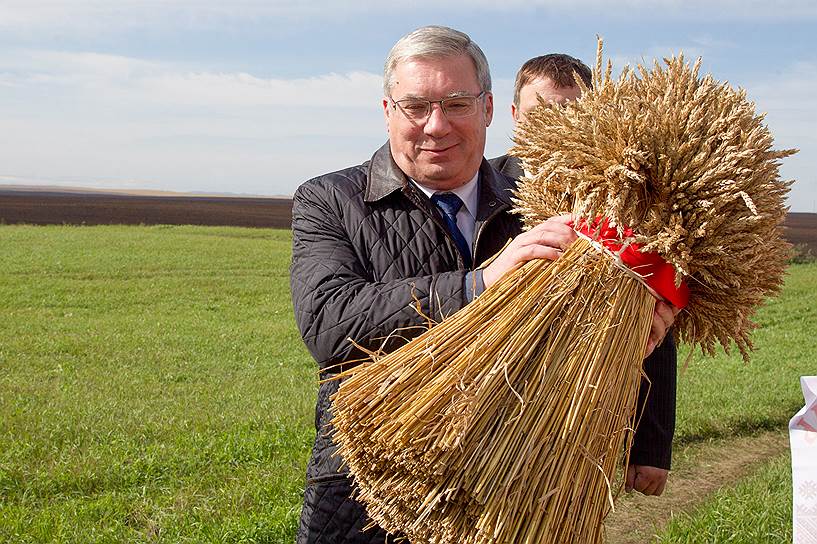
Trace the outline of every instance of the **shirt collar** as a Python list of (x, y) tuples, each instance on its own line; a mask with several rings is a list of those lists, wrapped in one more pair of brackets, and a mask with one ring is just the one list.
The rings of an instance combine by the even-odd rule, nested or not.
[(450, 192), (456, 194), (463, 202), (465, 207), (472, 217), (476, 218), (477, 212), (479, 195), (478, 186), (479, 170), (473, 177), (473, 178), (463, 185), (455, 189), (448, 191), (437, 191), (427, 188), (412, 178), (411, 181), (429, 198), (434, 194), (438, 192)]

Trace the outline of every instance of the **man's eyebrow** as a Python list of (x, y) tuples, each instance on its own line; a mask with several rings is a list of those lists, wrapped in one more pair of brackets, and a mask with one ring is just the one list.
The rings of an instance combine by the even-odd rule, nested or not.
[[(475, 96), (475, 94), (469, 91), (462, 90), (460, 91), (453, 91), (442, 97), (442, 99), (449, 98), (454, 98), (464, 96)], [(397, 100), (413, 99), (426, 100), (431, 100), (425, 96), (419, 95), (412, 93), (408, 93)]]
[(408, 93), (403, 96), (400, 100), (407, 99), (420, 99), (424, 100), (427, 99), (423, 96), (411, 93)]
[(463, 96), (475, 96), (479, 94), (478, 92), (476, 93), (469, 91), (461, 90), (463, 91), (455, 91), (450, 93), (445, 97), (448, 98), (453, 98)]

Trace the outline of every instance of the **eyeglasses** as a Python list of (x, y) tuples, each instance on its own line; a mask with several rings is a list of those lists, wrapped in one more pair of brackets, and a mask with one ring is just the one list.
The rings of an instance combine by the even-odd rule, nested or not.
[(432, 104), (439, 103), (445, 116), (449, 118), (461, 118), (470, 116), (476, 113), (477, 109), (477, 102), (483, 98), (487, 91), (482, 91), (479, 95), (475, 96), (469, 95), (464, 95), (445, 98), (440, 100), (432, 101), (419, 98), (408, 98), (395, 101), (390, 97), (393, 105), (393, 109), (399, 108), (408, 119), (418, 121), (424, 121), (430, 114)]

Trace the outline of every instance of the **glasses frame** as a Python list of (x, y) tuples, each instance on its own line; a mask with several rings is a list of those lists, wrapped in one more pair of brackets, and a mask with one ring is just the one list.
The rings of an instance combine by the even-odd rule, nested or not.
[[(466, 115), (456, 116), (450, 116), (446, 108), (446, 103), (450, 101), (465, 98), (471, 98), (475, 100), (475, 104), (484, 98), (488, 91), (483, 90), (477, 95), (466, 95), (468, 94), (447, 97), (439, 100), (430, 100), (419, 98), (407, 98), (399, 100), (394, 100), (390, 95), (389, 98), (392, 104), (392, 108), (395, 110), (399, 108), (402, 114), (408, 119), (414, 121), (426, 121), (431, 115), (433, 104), (439, 104), (442, 111), (446, 118), (465, 118), (475, 114), (478, 110), (476, 109), (472, 112)], [(420, 117), (413, 117), (409, 115), (400, 103), (409, 101), (418, 102), (426, 102), (426, 114)]]

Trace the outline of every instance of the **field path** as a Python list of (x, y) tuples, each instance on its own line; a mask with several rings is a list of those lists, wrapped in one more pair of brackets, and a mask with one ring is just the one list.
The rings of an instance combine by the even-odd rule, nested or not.
[(607, 520), (607, 543), (612, 544), (642, 544), (651, 541), (653, 536), (677, 513), (690, 510), (719, 488), (731, 485), (750, 473), (762, 462), (783, 454), (789, 449), (788, 432), (770, 431), (757, 435), (688, 446), (676, 454), (678, 460), (674, 463), (678, 468), (671, 472), (665, 492), (661, 497), (646, 497), (637, 493), (622, 496), (616, 505), (616, 510)]

